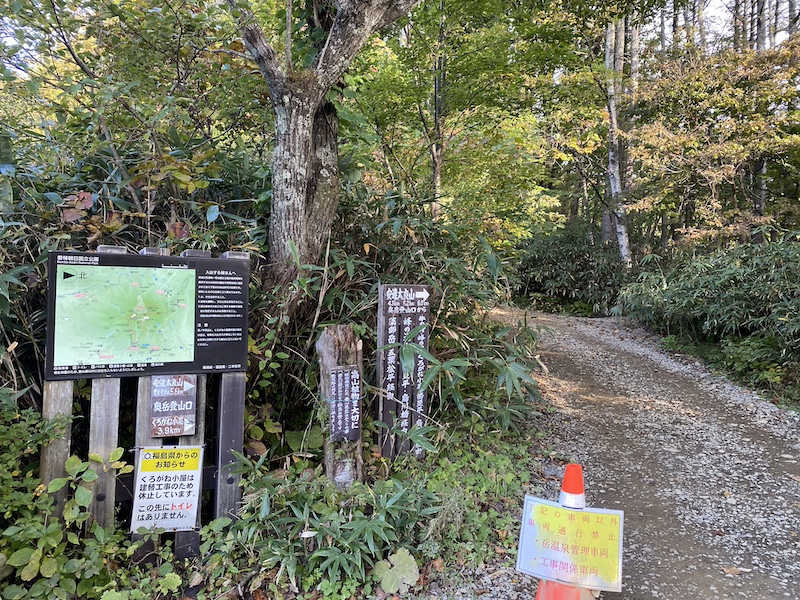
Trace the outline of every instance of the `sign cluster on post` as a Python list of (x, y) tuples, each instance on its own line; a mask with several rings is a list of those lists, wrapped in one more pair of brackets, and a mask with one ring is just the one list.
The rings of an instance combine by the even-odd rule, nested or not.
[[(208, 251), (188, 250), (176, 258), (165, 248), (145, 248), (137, 255), (128, 255), (125, 247), (101, 246), (97, 252), (51, 252), (48, 257), (48, 319), (42, 416), (48, 419), (72, 412), (75, 379), (92, 379), (88, 453), (108, 457), (120, 444), (120, 383), (122, 377), (136, 377), (138, 385), (133, 446), (137, 453), (130, 531), (155, 527), (176, 532), (175, 546), (179, 557), (189, 556), (197, 552), (201, 489), (214, 489), (214, 518), (233, 514), (240, 500), (239, 478), (232, 468), (243, 446), (245, 383), (247, 356), (249, 253), (230, 251), (214, 259)], [(206, 428), (207, 373), (221, 373), (216, 412), (214, 481), (203, 485), (203, 462)], [(118, 506), (115, 473), (98, 469), (90, 510), (101, 527), (113, 526)], [(63, 475), (63, 466), (70, 451), (71, 430), (42, 449), (41, 474), (45, 483)], [(65, 502), (63, 494), (55, 499), (59, 507)]]

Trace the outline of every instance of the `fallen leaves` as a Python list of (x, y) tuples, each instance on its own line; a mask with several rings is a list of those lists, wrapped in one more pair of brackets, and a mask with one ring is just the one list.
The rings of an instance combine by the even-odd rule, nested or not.
[(724, 567), (722, 570), (725, 575), (731, 577), (738, 576), (744, 573), (748, 573), (752, 571), (752, 569), (747, 569), (749, 568), (730, 566), (732, 567)]

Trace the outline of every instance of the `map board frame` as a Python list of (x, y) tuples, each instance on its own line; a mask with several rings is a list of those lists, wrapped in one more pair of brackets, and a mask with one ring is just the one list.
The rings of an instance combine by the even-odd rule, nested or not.
[[(152, 375), (157, 374), (202, 374), (245, 371), (247, 366), (247, 345), (249, 260), (237, 258), (182, 257), (129, 254), (54, 251), (48, 254), (48, 288), (45, 380), (55, 380)], [(161, 344), (139, 343), (134, 337), (139, 334), (148, 339), (159, 333), (167, 341), (168, 335), (141, 320), (148, 311), (166, 327), (179, 328), (182, 346), (163, 349), (166, 359), (159, 355)], [(103, 338), (110, 328), (120, 337), (113, 342), (114, 350), (103, 353)], [(174, 280), (173, 288), (159, 289), (158, 281)], [(115, 296), (121, 307), (107, 301), (104, 295)], [(129, 324), (134, 321), (139, 329), (134, 334)], [(76, 320), (67, 328), (67, 318)], [(131, 286), (132, 293), (127, 293), (126, 286)], [(102, 317), (97, 316), (102, 305)]]

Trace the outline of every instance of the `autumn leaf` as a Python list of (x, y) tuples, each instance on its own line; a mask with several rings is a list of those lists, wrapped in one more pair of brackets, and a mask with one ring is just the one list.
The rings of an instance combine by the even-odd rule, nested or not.
[(63, 211), (62, 216), (62, 221), (66, 223), (74, 222), (79, 220), (85, 216), (86, 212), (82, 210), (78, 210), (74, 208), (68, 208)]

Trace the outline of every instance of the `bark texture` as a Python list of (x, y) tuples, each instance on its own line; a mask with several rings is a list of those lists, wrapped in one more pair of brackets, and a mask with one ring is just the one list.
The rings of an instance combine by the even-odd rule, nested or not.
[(318, 261), (321, 248), (327, 240), (338, 203), (338, 151), (336, 141), (338, 130), (334, 107), (325, 100), (326, 94), (336, 85), (354, 58), (373, 33), (409, 12), (420, 0), (340, 0), (320, 11), (325, 15), (315, 24), (328, 31), (311, 68), (295, 70), (290, 63), (292, 53), (286, 52), (287, 61), (282, 63), (251, 10), (243, 10), (237, 0), (227, 0), (231, 11), (238, 16), (242, 39), (266, 83), (275, 115), (275, 148), (273, 160), (273, 194), (269, 225), (269, 278), (275, 283), (283, 283), (295, 277), (299, 269), (292, 256), (295, 248), (301, 264), (313, 264)]

